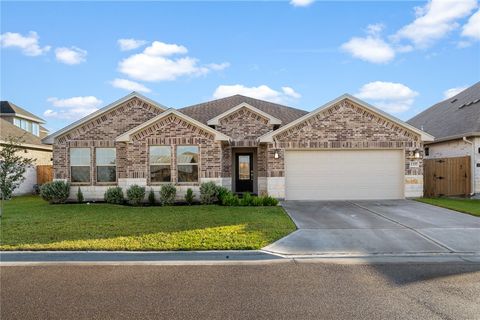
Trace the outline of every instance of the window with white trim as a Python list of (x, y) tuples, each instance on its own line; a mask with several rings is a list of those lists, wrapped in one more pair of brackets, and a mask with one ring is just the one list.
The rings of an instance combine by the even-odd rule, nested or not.
[(90, 182), (90, 164), (91, 159), (90, 148), (70, 148), (70, 164), (71, 182), (76, 183), (83, 183)]
[(116, 182), (116, 148), (95, 148), (96, 153), (95, 157), (96, 161), (96, 182)]
[(171, 182), (171, 146), (149, 146), (149, 155), (150, 177), (150, 181), (156, 183), (167, 182)]
[(198, 174), (199, 152), (199, 146), (177, 146), (177, 176), (178, 182), (198, 182)]

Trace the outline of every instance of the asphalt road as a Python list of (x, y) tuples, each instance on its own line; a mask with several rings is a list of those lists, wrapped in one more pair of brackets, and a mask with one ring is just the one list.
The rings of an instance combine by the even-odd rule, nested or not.
[(1, 303), (0, 316), (2, 320), (15, 319), (259, 319), (480, 319), (480, 264), (454, 263), (353, 265), (297, 262), (290, 261), (278, 263), (251, 265), (183, 266), (31, 266), (0, 267)]

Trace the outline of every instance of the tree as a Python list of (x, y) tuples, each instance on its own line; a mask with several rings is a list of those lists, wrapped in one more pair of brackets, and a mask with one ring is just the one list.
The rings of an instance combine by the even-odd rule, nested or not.
[(28, 167), (32, 166), (35, 160), (36, 159), (24, 157), (19, 153), (23, 151), (22, 144), (24, 141), (23, 136), (17, 137), (8, 136), (6, 143), (2, 143), (0, 147), (0, 199), (10, 199), (13, 192), (25, 179), (24, 174)]

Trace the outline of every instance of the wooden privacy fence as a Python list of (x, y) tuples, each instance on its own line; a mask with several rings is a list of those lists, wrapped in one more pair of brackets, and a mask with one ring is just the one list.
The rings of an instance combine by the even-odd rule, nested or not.
[(49, 182), (53, 180), (53, 166), (51, 165), (37, 165), (36, 170), (37, 168), (37, 184), (40, 185), (45, 184), (43, 183)]
[(471, 177), (470, 156), (465, 156), (463, 157), (445, 158), (424, 160), (424, 196), (427, 197), (450, 196), (466, 196), (470, 194), (471, 190)]

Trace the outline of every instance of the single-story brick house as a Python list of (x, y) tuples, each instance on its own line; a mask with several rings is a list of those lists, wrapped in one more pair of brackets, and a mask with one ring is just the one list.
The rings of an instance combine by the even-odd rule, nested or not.
[(170, 109), (135, 92), (46, 137), (43, 142), (53, 145), (54, 178), (72, 182), (72, 197), (79, 185), (87, 199), (102, 199), (107, 187), (118, 185), (125, 188), (133, 184), (143, 185), (156, 191), (165, 183), (175, 183), (180, 197), (187, 188), (198, 190), (199, 183), (211, 181), (237, 192), (252, 192), (289, 200), (321, 199), (396, 199), (421, 196), (423, 192), (422, 161), (424, 141), (433, 141), (432, 136), (383, 112), (359, 99), (346, 94), (310, 112), (239, 95), (203, 103), (179, 109)]
[(407, 122), (414, 126), (434, 135), (436, 140), (425, 143), (425, 158), (430, 159), (447, 158), (465, 156), (469, 156), (471, 163), (471, 189), (473, 193), (480, 194), (480, 81), (450, 98), (435, 104), (417, 115)]

